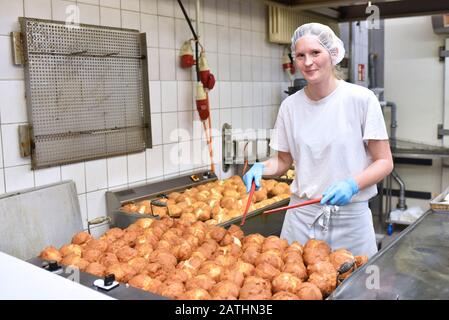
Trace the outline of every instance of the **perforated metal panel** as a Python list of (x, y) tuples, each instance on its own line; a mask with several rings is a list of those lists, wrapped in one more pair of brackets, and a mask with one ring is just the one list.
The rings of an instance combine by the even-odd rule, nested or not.
[(151, 133), (145, 34), (132, 30), (83, 25), (76, 27), (59, 22), (27, 18), (20, 18), (26, 63), (25, 67), (28, 113), (31, 127), (32, 147), (32, 167), (37, 168), (141, 151), (151, 146)]

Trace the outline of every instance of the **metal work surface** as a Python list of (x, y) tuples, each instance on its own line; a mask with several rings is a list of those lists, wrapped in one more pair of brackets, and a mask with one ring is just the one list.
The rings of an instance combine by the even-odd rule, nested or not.
[(3, 195), (0, 198), (0, 250), (15, 257), (26, 260), (38, 255), (42, 249), (49, 245), (53, 245), (59, 247), (70, 241), (72, 235), (82, 230), (82, 223), (80, 209), (75, 184), (73, 181), (69, 181), (51, 185)]
[[(120, 283), (118, 287), (116, 287), (109, 291), (106, 291), (98, 288), (93, 284), (96, 279), (101, 279), (93, 275), (83, 272), (79, 272), (79, 279), (77, 279), (77, 275), (75, 275), (73, 269), (65, 269), (63, 266), (62, 272), (57, 274), (55, 272), (54, 276), (60, 276), (72, 280), (79, 281), (80, 284), (86, 287), (104, 294), (110, 297), (122, 300), (168, 300), (168, 298), (164, 297), (132, 287), (124, 283)], [(34, 265), (42, 268), (44, 261), (38, 258), (32, 258), (26, 262), (28, 262)], [(67, 290), (71, 289), (70, 288), (70, 282), (67, 286)], [(51, 272), (44, 269), (42, 269), (49, 273)]]
[(377, 299), (382, 300), (435, 299), (449, 299), (449, 212), (436, 212), (429, 210), (411, 226), (404, 230), (398, 238), (370, 259), (368, 263), (358, 270), (338, 287), (329, 298), (334, 299)]
[(32, 152), (32, 167), (37, 168), (140, 151), (151, 146), (151, 129), (146, 119), (149, 114), (148, 87), (146, 45), (142, 46), (143, 36), (136, 30), (131, 30), (85, 25), (74, 26), (59, 22), (27, 18), (20, 18), (23, 38), (25, 59), (25, 72), (28, 114), (31, 126)]

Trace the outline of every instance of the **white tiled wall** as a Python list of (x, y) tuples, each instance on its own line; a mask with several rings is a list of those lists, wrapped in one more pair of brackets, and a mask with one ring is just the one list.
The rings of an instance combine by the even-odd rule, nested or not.
[[(55, 0), (0, 0), (0, 167), (0, 193), (9, 192), (69, 179), (75, 181), (85, 226), (85, 221), (106, 214), (105, 191), (161, 180), (178, 175), (208, 168), (209, 160), (201, 125), (192, 123), (199, 118), (195, 110), (194, 97), (195, 73), (191, 70), (184, 70), (179, 67), (179, 49), (184, 41), (192, 37), (177, 2), (173, 0), (81, 0), (77, 1)], [(135, 28), (147, 33), (147, 40), (149, 59), (149, 80), (153, 141), (153, 148), (141, 153), (73, 164), (32, 171), (30, 158), (20, 158), (18, 143), (18, 125), (28, 123), (25, 101), (24, 76), (23, 68), (12, 64), (10, 31), (18, 31), (18, 16), (64, 20), (67, 5), (79, 5), (81, 23), (97, 24), (116, 27)], [(266, 42), (266, 8), (261, 0), (202, 0), (201, 40), (206, 50), (209, 64), (217, 80), (216, 86), (210, 93), (212, 126), (215, 130), (214, 149), (218, 175), (222, 177), (230, 176), (221, 171), (221, 126), (227, 122), (235, 128), (269, 128), (273, 126), (282, 95), (288, 84), (281, 68), (282, 47)], [(192, 20), (195, 20), (195, 0), (182, 0)], [(172, 133), (180, 127), (185, 134)], [(181, 160), (173, 164), (172, 158)], [(186, 161), (191, 154), (193, 161)]]

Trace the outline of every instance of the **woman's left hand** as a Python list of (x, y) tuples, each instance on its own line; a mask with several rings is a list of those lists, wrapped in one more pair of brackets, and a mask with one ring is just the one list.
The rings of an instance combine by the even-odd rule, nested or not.
[(356, 182), (352, 177), (343, 181), (338, 182), (330, 186), (323, 194), (322, 199), (320, 203), (322, 205), (328, 204), (329, 205), (335, 205), (342, 206), (348, 204), (353, 196), (360, 190)]

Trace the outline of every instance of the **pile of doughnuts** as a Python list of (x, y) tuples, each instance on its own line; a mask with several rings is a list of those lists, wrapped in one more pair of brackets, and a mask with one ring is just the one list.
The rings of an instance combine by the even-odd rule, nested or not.
[[(124, 206), (119, 210), (129, 213), (150, 214), (162, 217), (168, 216), (174, 218), (179, 218), (192, 222), (199, 221), (203, 221), (209, 224), (214, 225), (222, 223), (238, 217), (242, 216), (248, 199), (246, 188), (240, 176), (233, 176), (225, 180), (219, 180), (187, 189), (183, 192), (173, 192), (167, 195), (167, 198), (157, 199), (166, 205), (165, 207), (152, 205), (150, 200), (144, 200), (137, 203), (132, 203)], [(254, 194), (249, 210), (249, 212), (265, 207), (290, 197), (290, 188), (288, 184), (284, 182), (278, 182), (272, 179), (268, 180), (262, 180), (260, 188)]]
[(112, 228), (96, 239), (86, 232), (81, 232), (73, 236), (71, 243), (63, 245), (59, 250), (52, 246), (45, 248), (40, 255), (42, 259), (55, 261), (66, 266), (71, 266), (99, 277), (114, 274), (116, 280), (146, 291), (175, 299), (224, 299), (228, 300), (243, 299), (268, 299), (283, 300), (322, 299), (328, 296), (337, 286), (337, 272), (344, 263), (350, 261), (355, 266), (350, 270), (346, 270), (346, 276), (368, 260), (365, 256), (354, 257), (349, 251), (343, 249), (332, 252), (325, 242), (317, 240), (310, 240), (303, 246), (296, 241), (289, 245), (287, 241), (275, 236), (264, 237), (260, 234), (251, 234), (246, 236), (238, 226), (232, 225), (227, 229), (199, 221), (191, 222), (187, 220), (165, 217), (159, 220), (147, 218), (140, 219), (126, 229)]

